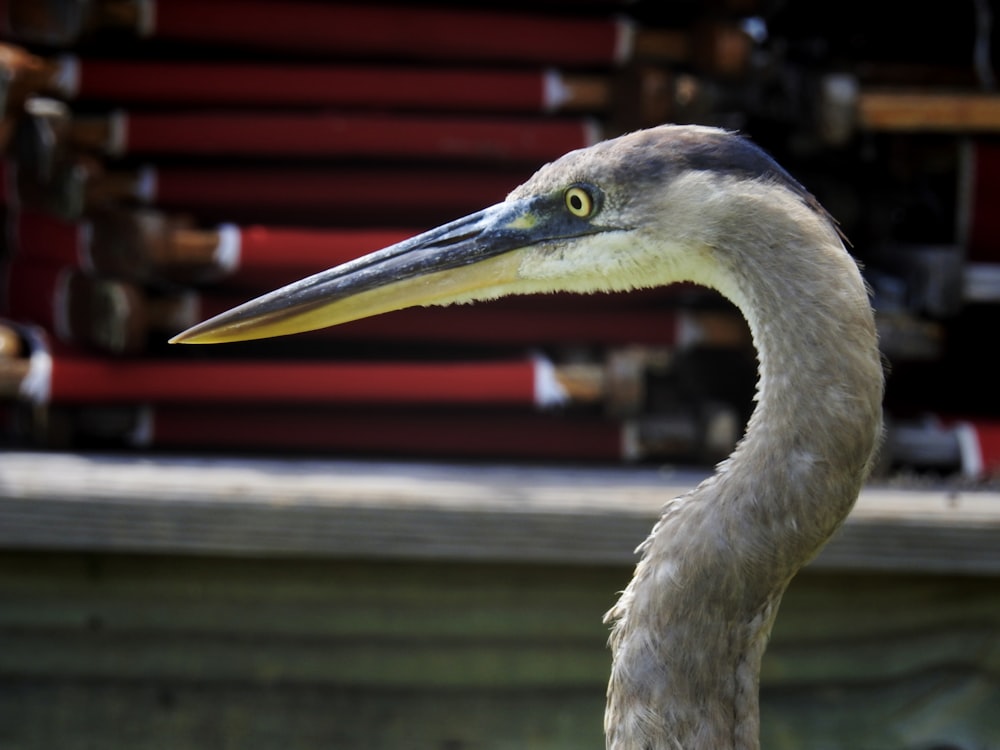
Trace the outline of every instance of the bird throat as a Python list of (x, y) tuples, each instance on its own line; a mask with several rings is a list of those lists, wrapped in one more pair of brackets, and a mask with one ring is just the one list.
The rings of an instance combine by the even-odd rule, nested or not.
[(761, 365), (756, 407), (740, 445), (712, 476), (688, 495), (668, 503), (648, 539), (640, 546), (641, 558), (632, 580), (611, 612), (613, 661), (605, 722), (609, 749), (650, 750), (661, 748), (757, 750), (759, 746), (758, 688), (761, 659), (783, 593), (796, 572), (815, 555), (848, 514), (865, 479), (881, 428), (882, 373), (872, 312), (857, 267), (838, 243), (819, 252), (820, 260), (767, 279), (735, 299), (750, 322)]

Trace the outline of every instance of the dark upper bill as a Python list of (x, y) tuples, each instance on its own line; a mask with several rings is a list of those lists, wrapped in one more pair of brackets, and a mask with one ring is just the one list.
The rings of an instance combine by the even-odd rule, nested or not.
[(171, 343), (222, 343), (291, 334), (321, 328), (411, 306), (441, 304), (470, 299), (494, 289), (498, 295), (517, 283), (519, 254), (513, 251), (550, 239), (575, 236), (596, 231), (593, 227), (576, 221), (562, 210), (562, 196), (538, 196), (499, 204), (404, 241), (291, 284), (250, 301), (196, 325), (172, 338)]
[(503, 262), (471, 273), (442, 275), (446, 272), (482, 263), (514, 249), (523, 243), (522, 233), (510, 225), (516, 218), (504, 204), (500, 204), (384, 249), (306, 278), (252, 300), (190, 328), (171, 339), (172, 343), (218, 343), (276, 336), (312, 330), (408, 306), (431, 304), (476, 288), (512, 271)]

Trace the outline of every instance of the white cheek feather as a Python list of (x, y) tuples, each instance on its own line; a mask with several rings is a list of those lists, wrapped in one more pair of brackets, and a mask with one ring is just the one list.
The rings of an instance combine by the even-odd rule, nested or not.
[(713, 266), (708, 259), (707, 249), (678, 243), (667, 243), (659, 238), (646, 238), (635, 233), (610, 231), (561, 243), (534, 248), (524, 254), (519, 264), (518, 275), (523, 284), (537, 291), (548, 291), (556, 288), (587, 292), (602, 291), (624, 291), (686, 281), (704, 282)]

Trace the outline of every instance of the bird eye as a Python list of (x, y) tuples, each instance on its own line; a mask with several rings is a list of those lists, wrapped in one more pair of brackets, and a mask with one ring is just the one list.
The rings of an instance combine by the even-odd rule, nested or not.
[(595, 206), (594, 199), (588, 191), (579, 186), (574, 186), (567, 189), (564, 195), (565, 205), (569, 212), (575, 216), (582, 218), (587, 218), (593, 214)]

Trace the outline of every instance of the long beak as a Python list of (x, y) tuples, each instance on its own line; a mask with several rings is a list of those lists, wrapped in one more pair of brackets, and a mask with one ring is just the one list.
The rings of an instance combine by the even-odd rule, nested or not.
[(188, 329), (171, 339), (171, 343), (222, 343), (283, 335), (317, 329), (406, 307), (463, 301), (511, 291), (518, 279), (519, 253), (511, 252), (539, 242), (547, 200), (537, 197), (502, 203), (368, 255), (314, 275), (250, 301)]

